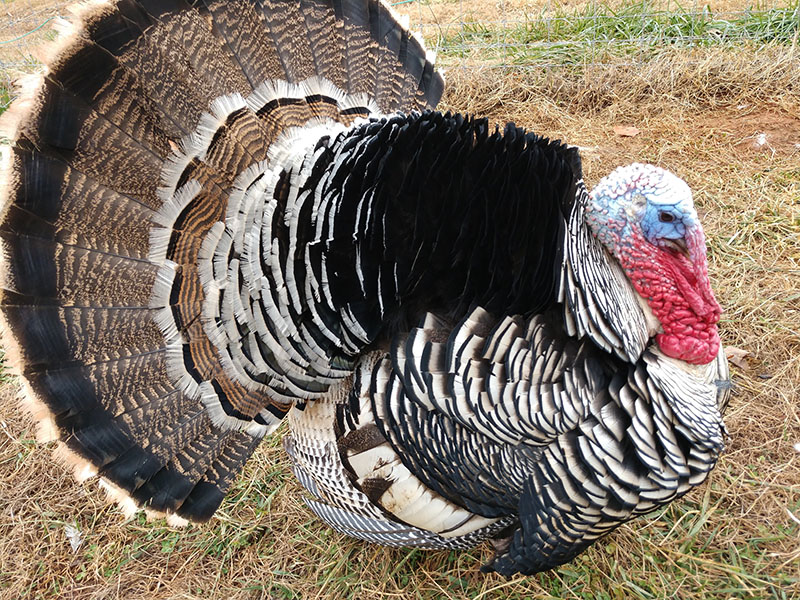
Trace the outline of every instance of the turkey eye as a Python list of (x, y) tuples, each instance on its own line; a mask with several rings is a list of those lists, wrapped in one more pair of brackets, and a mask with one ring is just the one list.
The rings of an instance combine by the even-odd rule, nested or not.
[(660, 222), (665, 223), (672, 223), (675, 219), (674, 215), (668, 212), (660, 212), (659, 214), (659, 218)]

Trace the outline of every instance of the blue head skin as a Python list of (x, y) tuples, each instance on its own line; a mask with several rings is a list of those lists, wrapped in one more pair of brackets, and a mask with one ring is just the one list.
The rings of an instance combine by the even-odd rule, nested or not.
[(620, 241), (640, 232), (649, 243), (659, 247), (668, 247), (686, 253), (685, 241), (688, 232), (695, 230), (699, 225), (698, 217), (693, 205), (691, 191), (685, 182), (666, 170), (650, 165), (634, 163), (617, 169), (600, 181), (590, 194), (591, 203), (586, 214), (587, 221), (595, 234), (611, 253), (615, 255), (615, 247)]
[(641, 220), (641, 226), (644, 237), (652, 244), (673, 249), (679, 251), (688, 257), (687, 238), (693, 236), (700, 226), (697, 214), (694, 208), (690, 191), (684, 182), (664, 171), (678, 182), (670, 181), (670, 193), (654, 193), (648, 199), (644, 213)]

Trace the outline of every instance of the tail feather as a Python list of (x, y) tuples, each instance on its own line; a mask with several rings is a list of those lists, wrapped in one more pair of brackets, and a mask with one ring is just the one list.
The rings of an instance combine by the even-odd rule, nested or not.
[[(181, 473), (184, 483), (191, 477), (186, 473), (198, 471), (202, 474), (213, 461), (210, 457), (205, 463), (198, 459), (198, 448), (207, 447), (205, 451), (217, 451), (214, 440), (225, 440), (229, 434), (213, 430), (208, 414), (192, 399), (177, 392), (170, 392), (145, 405), (112, 418), (106, 413), (94, 412), (83, 427), (75, 428), (73, 437), (65, 441), (67, 445), (89, 459), (98, 470), (98, 474), (111, 480), (126, 482), (128, 489), (140, 503), (147, 503), (151, 496), (158, 494), (158, 501), (153, 508), (164, 512), (167, 503), (172, 511), (183, 498), (170, 493), (169, 489), (161, 489), (160, 483), (174, 471)], [(200, 475), (192, 475), (194, 481), (199, 480)]]
[(129, 399), (124, 406), (117, 408), (122, 412), (112, 412), (113, 420), (123, 428), (128, 428), (130, 438), (143, 446), (149, 446), (151, 438), (158, 432), (170, 424), (177, 422), (185, 411), (191, 411), (195, 401), (170, 387), (160, 386), (154, 386), (151, 390), (155, 394), (151, 397), (140, 397), (135, 404)]
[[(167, 86), (167, 91), (173, 91), (182, 86), (193, 87), (192, 93), (200, 98), (198, 107), (205, 110), (210, 99), (236, 92), (246, 94), (253, 89), (230, 48), (215, 29), (213, 19), (203, 11), (193, 10), (186, 2), (172, 2), (150, 1), (139, 3), (155, 21), (154, 25), (144, 31), (144, 35), (137, 39), (136, 44), (123, 47), (120, 56), (124, 62), (136, 60), (142, 74), (148, 74), (148, 79), (153, 79), (153, 75), (160, 79), (163, 73), (170, 73), (177, 77), (176, 84)], [(235, 12), (240, 3), (228, 3), (230, 12)], [(148, 64), (141, 59), (157, 58), (159, 62)]]
[(334, 0), (335, 10), (341, 11), (344, 29), (343, 33), (346, 44), (345, 59), (348, 75), (348, 91), (352, 93), (363, 93), (372, 95), (376, 79), (378, 78), (377, 67), (378, 45), (370, 34), (371, 30), (371, 19), (375, 5), (366, 0)]
[(406, 73), (400, 93), (401, 98), (414, 98), (415, 108), (420, 105), (420, 99), (423, 93), (420, 89), (425, 71), (426, 58), (424, 52), (419, 52), (419, 45), (413, 37), (409, 41), (409, 45), (403, 65)]
[(225, 443), (221, 445), (221, 450), (189, 495), (185, 498), (177, 514), (199, 520), (205, 520), (211, 517), (221, 502), (230, 487), (262, 439), (239, 432), (231, 431), (225, 433)]
[(340, 15), (335, 12), (333, 0), (300, 0), (300, 4), (307, 28), (309, 42), (314, 54), (314, 60), (317, 70), (317, 75), (323, 77), (342, 90), (348, 90), (348, 84), (347, 69), (344, 57), (344, 30)]
[(443, 92), (443, 81), (435, 72), (433, 64), (433, 57), (426, 57), (423, 67), (420, 81), (415, 92), (417, 110), (423, 111), (429, 104), (432, 97), (439, 98)]
[(277, 48), (285, 74), (284, 80), (291, 82), (299, 82), (317, 74), (314, 54), (310, 45), (310, 39), (304, 18), (300, 12), (300, 3), (296, 0), (286, 2), (279, 0), (257, 0), (262, 12), (262, 17), (271, 34), (275, 48)]
[[(52, 60), (48, 79), (103, 115), (105, 119), (160, 156), (164, 156), (169, 149), (169, 140), (182, 131), (176, 124), (169, 114), (159, 108), (145, 87), (146, 77), (125, 65), (102, 44), (114, 49), (129, 40), (111, 38), (112, 33), (102, 30), (93, 35), (90, 23), (105, 25), (114, 18), (124, 22), (116, 11), (106, 5), (101, 5), (100, 10), (92, 15), (92, 20), (81, 27), (67, 25), (62, 27), (64, 38), (62, 47)], [(138, 30), (125, 30), (126, 37), (143, 34)]]
[[(402, 85), (394, 98), (396, 102), (390, 110), (409, 110), (403, 106), (409, 104), (411, 108), (422, 111), (437, 104), (443, 92), (444, 79), (435, 73), (434, 66), (435, 56), (425, 50), (424, 45), (419, 37), (409, 31), (407, 27), (400, 26), (400, 38), (396, 53), (394, 47), (397, 41), (390, 42), (394, 36), (384, 32), (390, 32), (399, 25), (390, 8), (378, 3), (377, 7), (381, 15), (380, 22), (385, 29), (381, 29), (380, 36), (386, 35), (387, 45), (384, 52), (388, 54), (388, 58), (396, 56), (400, 66), (397, 70), (402, 74)], [(384, 95), (376, 93), (378, 98)]]
[(148, 254), (151, 209), (132, 198), (119, 193), (75, 170), (62, 160), (37, 151), (27, 150), (18, 147), (10, 151), (11, 165), (16, 179), (15, 192), (1, 227), (3, 231), (29, 235), (94, 249), (102, 252), (135, 258), (146, 258)]
[(146, 306), (159, 268), (145, 260), (109, 254), (72, 245), (23, 235), (0, 232), (5, 270), (2, 288), (19, 295), (41, 300), (54, 301), (66, 306)]
[[(151, 503), (160, 510), (177, 511), (183, 502), (219, 455), (224, 445), (225, 440), (220, 438), (219, 433), (210, 427), (210, 422), (202, 422), (192, 434), (189, 442), (183, 446), (159, 472), (149, 479), (144, 486)], [(174, 432), (170, 431), (170, 437), (175, 436)]]
[(110, 419), (125, 411), (162, 396), (165, 389), (172, 389), (174, 385), (165, 372), (166, 350), (158, 350), (87, 365), (74, 365), (35, 371), (30, 369), (22, 370), (35, 394), (45, 400), (61, 427), (79, 427), (91, 422), (95, 413), (102, 413)]
[[(169, 511), (174, 512), (189, 492), (184, 486), (190, 483), (178, 467), (181, 457), (200, 436), (210, 435), (211, 421), (200, 407), (195, 407), (183, 413), (179, 419), (160, 430), (157, 435), (149, 439), (149, 445), (128, 444), (124, 450), (119, 446), (113, 448), (118, 450), (111, 460), (103, 464), (98, 474), (114, 481), (125, 481), (132, 496), (139, 504), (161, 512)], [(82, 447), (90, 443), (93, 447), (110, 448), (101, 445), (106, 439), (93, 439), (83, 435), (80, 440)], [(96, 427), (94, 431), (103, 435), (113, 435), (111, 428)]]
[(66, 89), (48, 78), (43, 80), (37, 106), (19, 130), (17, 144), (20, 149), (31, 151), (38, 150), (42, 153), (65, 161), (74, 169), (119, 193), (131, 196), (148, 207), (155, 208), (161, 205), (156, 193), (161, 167), (162, 159), (149, 148), (127, 134)]
[[(252, 90), (250, 83), (224, 41), (214, 34), (211, 22), (181, 2), (139, 2), (124, 0), (115, 5), (103, 5), (82, 16), (84, 25), (77, 30), (76, 43), (87, 47), (81, 60), (91, 55), (96, 62), (93, 80), (102, 86), (103, 96), (138, 104), (144, 112), (157, 122), (158, 128), (173, 141), (193, 131), (201, 115), (207, 108), (210, 99), (236, 92), (246, 94)], [(76, 76), (87, 78), (81, 61), (73, 62)]]
[(379, 20), (378, 38), (381, 43), (381, 51), (378, 58), (377, 71), (381, 76), (377, 79), (375, 89), (375, 97), (378, 98), (381, 110), (387, 113), (399, 110), (404, 99), (402, 95), (405, 73), (404, 64), (409, 48), (409, 44), (411, 37), (409, 31), (399, 23), (384, 9)]
[(18, 335), (22, 361), (26, 372), (59, 367), (76, 362), (87, 365), (121, 358), (127, 355), (136, 354), (163, 347), (163, 335), (153, 319), (154, 310), (140, 307), (85, 307), (45, 305), (12, 305), (6, 304), (3, 309), (8, 327)]
[[(207, 417), (199, 407), (192, 407), (177, 415), (177, 418), (164, 424), (147, 438), (133, 438), (121, 422), (98, 417), (75, 431), (73, 439), (67, 440), (67, 444), (91, 452), (93, 464), (98, 468), (101, 475), (107, 475), (110, 479), (130, 482), (136, 490), (168, 464), (193, 439), (208, 427)], [(137, 429), (143, 425), (137, 422), (133, 424)], [(140, 460), (143, 456), (149, 457), (146, 461)]]
[(229, 50), (235, 58), (253, 90), (263, 81), (276, 78), (285, 79), (290, 75), (274, 42), (273, 34), (260, 7), (254, 3), (231, 3), (223, 1), (205, 1), (201, 3), (209, 12), (214, 24), (215, 29), (225, 42)]

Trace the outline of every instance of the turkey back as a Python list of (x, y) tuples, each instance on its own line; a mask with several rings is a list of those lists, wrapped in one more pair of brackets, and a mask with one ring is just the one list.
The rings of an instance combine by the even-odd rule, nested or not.
[[(238, 472), (264, 436), (276, 427), (291, 405), (285, 399), (270, 397), (229, 375), (201, 320), (202, 306), (210, 300), (198, 271), (209, 231), (224, 217), (239, 176), (251, 165), (268, 159), (272, 146), (308, 124), (334, 120), (346, 125), (371, 114), (434, 108), (444, 85), (421, 45), (385, 4), (372, 0), (241, 0), (237, 1), (121, 0), (82, 4), (71, 23), (60, 23), (61, 40), (46, 59), (47, 72), (24, 79), (17, 99), (0, 124), (14, 145), (4, 152), (3, 214), (1, 220), (3, 341), (8, 362), (22, 377), (24, 396), (39, 423), (39, 438), (59, 441), (59, 452), (82, 477), (98, 475), (117, 500), (177, 519), (205, 520), (213, 514)], [(203, 397), (211, 393), (246, 427), (220, 424)]]

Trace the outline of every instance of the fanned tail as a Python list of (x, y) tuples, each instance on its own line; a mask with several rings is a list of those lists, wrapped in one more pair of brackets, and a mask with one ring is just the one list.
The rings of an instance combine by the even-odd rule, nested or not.
[(207, 1), (121, 0), (89, 3), (76, 9), (73, 22), (60, 24), (61, 41), (50, 52), (46, 74), (23, 79), (19, 96), (0, 124), (14, 145), (4, 151), (1, 219), (3, 342), (9, 362), (22, 377), (26, 399), (40, 424), (41, 438), (59, 440), (62, 453), (81, 477), (98, 475), (115, 498), (129, 506), (194, 520), (209, 519), (259, 441), (279, 424), (296, 392), (272, 395), (236, 377), (214, 345), (213, 330), (202, 318), (204, 304), (215, 300), (202, 266), (211, 262), (204, 242), (228, 213), (229, 201), (250, 166), (269, 159), (271, 145), (293, 128), (322, 120), (348, 123), (370, 114), (430, 108), (437, 104), (443, 85), (423, 47), (386, 5), (373, 0)]

